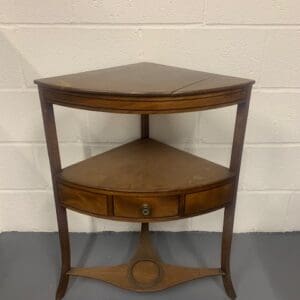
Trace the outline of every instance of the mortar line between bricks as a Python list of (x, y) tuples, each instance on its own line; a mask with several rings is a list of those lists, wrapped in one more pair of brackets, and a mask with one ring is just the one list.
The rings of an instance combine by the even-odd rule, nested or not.
[[(127, 142), (81, 142), (76, 141), (72, 142), (66, 141), (59, 141), (59, 144), (62, 145), (73, 145), (92, 146), (97, 146), (101, 145), (110, 146), (117, 146), (123, 144)], [(0, 145), (4, 146), (8, 145), (27, 146), (31, 146), (29, 145), (36, 146), (34, 145), (41, 146), (46, 146), (46, 142), (44, 141), (0, 141)]]
[[(272, 142), (274, 143), (245, 143), (244, 146), (245, 147), (253, 148), (258, 147), (256, 148), (269, 147), (299, 147), (300, 145), (300, 143), (299, 142), (293, 143), (288, 143), (280, 142), (276, 143)], [(194, 144), (190, 145), (190, 147), (194, 147), (197, 146), (205, 148), (212, 147), (218, 148), (223, 147), (231, 147), (231, 143), (215, 143), (203, 142), (199, 144)]]
[(203, 21), (206, 27), (207, 23), (208, 7), (208, 0), (204, 0), (203, 9)]
[(32, 192), (36, 193), (40, 192), (49, 193), (53, 193), (53, 190), (51, 189), (39, 189), (35, 188), (21, 189), (10, 189), (0, 188), (0, 193), (23, 193)]
[(35, 91), (33, 92), (37, 91), (36, 92), (38, 91), (37, 88), (24, 87), (22, 88), (0, 88), (0, 92), (32, 92)]
[(185, 28), (198, 29), (196, 28), (205, 29), (239, 29), (237, 28), (246, 29), (300, 29), (300, 24), (294, 23), (296, 24), (206, 24), (202, 22), (196, 22), (194, 23), (0, 23), (0, 27), (7, 28), (16, 28), (14, 27), (23, 28), (87, 28), (113, 28), (126, 29), (131, 28), (135, 29), (140, 28), (151, 28), (155, 29), (172, 28)]
[[(267, 142), (263, 143), (245, 143), (245, 147), (261, 148), (264, 147), (300, 147), (300, 142), (282, 142), (274, 143), (276, 142), (270, 143)], [(127, 143), (127, 141), (123, 142), (100, 142), (102, 141), (96, 142), (80, 142), (75, 141), (73, 142), (63, 141), (59, 141), (59, 145), (67, 145), (90, 146), (116, 146), (121, 145)], [(9, 146), (13, 145), (20, 146), (44, 146), (47, 144), (42, 141), (0, 141), (0, 146)], [(201, 143), (197, 143), (193, 144), (191, 143), (190, 147), (201, 147), (205, 148), (209, 147), (213, 147), (217, 148), (222, 147), (231, 147), (231, 143), (212, 143), (202, 141)], [(170, 145), (181, 146), (186, 146), (186, 143), (169, 143)]]
[(254, 85), (253, 90), (254, 92), (259, 91), (263, 92), (278, 93), (289, 92), (289, 93), (293, 92), (298, 93), (300, 92), (300, 87), (255, 87)]
[(243, 194), (272, 194), (270, 193), (277, 194), (289, 194), (300, 193), (300, 189), (296, 189), (292, 190), (239, 190), (238, 193)]
[(73, 23), (62, 23), (56, 22), (58, 23), (1, 23), (0, 21), (0, 26), (11, 27), (17, 26), (21, 28), (42, 27), (65, 27), (67, 28), (72, 27), (76, 28), (80, 27), (85, 28), (97, 28), (101, 27), (114, 28), (122, 28), (120, 29), (129, 28), (152, 27), (158, 28), (163, 27), (183, 27), (181, 26), (188, 27), (204, 27), (204, 22), (174, 23), (108, 23), (95, 23), (91, 22)]
[(264, 24), (266, 23), (248, 24), (244, 24), (226, 23), (206, 23), (206, 25), (205, 27), (217, 28), (224, 27), (230, 27), (251, 28), (255, 28), (253, 27), (260, 28), (282, 28), (280, 27), (289, 28), (289, 27), (294, 28), (292, 27), (298, 28), (300, 25), (299, 23), (286, 24), (274, 23)]
[[(251, 147), (255, 148), (255, 147), (259, 148), (264, 147), (299, 147), (300, 145), (300, 143), (298, 142), (293, 143), (289, 142), (282, 142), (274, 143), (276, 142), (270, 143), (266, 143), (268, 142), (262, 143), (247, 143), (247, 141), (244, 145), (244, 147)], [(231, 147), (231, 143), (216, 143), (203, 142), (197, 146), (203, 146), (206, 148), (211, 146), (216, 147)], [(196, 146), (198, 145), (193, 145)], [(193, 146), (192, 144), (191, 146)]]

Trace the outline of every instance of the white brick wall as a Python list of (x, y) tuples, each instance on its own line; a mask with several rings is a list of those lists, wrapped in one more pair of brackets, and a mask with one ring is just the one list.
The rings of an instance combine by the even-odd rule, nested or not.
[(298, 0), (262, 0), (264, 1), (256, 0), (249, 1), (231, 0), (207, 0), (207, 24), (235, 24), (239, 25), (246, 24), (264, 24), (268, 25), (277, 24), (300, 24), (300, 4)]
[[(300, 230), (300, 29), (300, 0), (241, 1), (237, 0), (189, 0), (185, 1), (133, 0), (59, 0), (44, 1), (34, 0), (0, 0), (0, 231), (56, 231), (56, 223), (51, 188), (50, 175), (37, 91), (32, 82), (35, 78), (57, 75), (142, 61), (151, 61), (207, 71), (256, 79), (250, 111), (243, 162), (235, 228), (235, 232), (260, 231), (287, 231)], [(64, 166), (138, 137), (139, 133), (139, 117), (132, 115), (119, 115), (73, 110), (60, 107), (56, 109), (59, 136)], [(204, 112), (152, 116), (151, 134), (158, 139), (225, 165), (229, 163), (230, 147), (232, 136), (234, 107)], [(152, 227), (159, 230), (199, 230), (220, 231), (222, 222), (222, 210), (203, 216), (170, 223), (156, 224)], [(70, 227), (72, 231), (135, 230), (137, 225), (97, 219), (70, 213)]]
[(111, 24), (120, 23), (126, 24), (145, 23), (157, 23), (161, 24), (168, 23), (202, 23), (204, 18), (204, 0), (185, 0), (185, 2), (173, 0), (169, 1), (153, 0), (133, 0), (129, 1), (117, 0), (104, 0), (100, 1), (90, 0), (73, 0), (73, 23), (82, 23), (82, 22), (99, 24), (107, 23)]

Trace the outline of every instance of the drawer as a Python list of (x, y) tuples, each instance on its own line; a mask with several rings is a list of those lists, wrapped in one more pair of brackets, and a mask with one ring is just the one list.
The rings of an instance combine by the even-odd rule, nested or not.
[(155, 218), (160, 218), (178, 216), (179, 202), (177, 196), (155, 197), (141, 197), (119, 196), (114, 196), (114, 215), (118, 217), (146, 219)]
[(106, 195), (99, 194), (81, 190), (63, 185), (58, 185), (58, 189), (60, 200), (63, 206), (77, 210), (84, 213), (85, 212), (89, 214), (104, 216), (108, 214), (108, 210), (107, 197)]
[(231, 201), (233, 192), (233, 184), (231, 183), (219, 187), (208, 190), (195, 193), (187, 194), (185, 198), (185, 215), (191, 215), (219, 208), (223, 207), (227, 203)]

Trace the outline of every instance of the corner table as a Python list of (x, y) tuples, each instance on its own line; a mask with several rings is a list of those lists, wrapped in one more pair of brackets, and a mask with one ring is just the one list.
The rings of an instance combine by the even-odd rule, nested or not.
[[(151, 63), (144, 62), (117, 67), (43, 79), (34, 80), (38, 86), (53, 185), (62, 258), (61, 275), (56, 295), (56, 300), (64, 298), (70, 276), (78, 276), (101, 280), (121, 288), (138, 292), (156, 292), (190, 280), (211, 276), (222, 276), (225, 289), (231, 300), (236, 297), (230, 274), (230, 257), (237, 190), (250, 95), (254, 80), (243, 79)], [(61, 167), (60, 157), (53, 105), (60, 105), (73, 108), (97, 111), (141, 115), (141, 138), (64, 168)], [(149, 125), (149, 115), (198, 111), (218, 108), (237, 104), (235, 125), (231, 156), (230, 167), (225, 167), (180, 150), (150, 138)], [(200, 215), (225, 207), (222, 241), (221, 267), (216, 268), (193, 268), (168, 264), (164, 263), (152, 244), (149, 232), (149, 223), (176, 220)], [(120, 265), (87, 268), (71, 267), (70, 244), (66, 208), (84, 214), (114, 220), (141, 223), (141, 233), (136, 251), (128, 262)]]

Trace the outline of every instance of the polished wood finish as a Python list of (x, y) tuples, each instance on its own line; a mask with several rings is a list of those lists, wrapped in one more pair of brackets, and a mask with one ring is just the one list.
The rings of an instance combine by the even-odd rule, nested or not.
[[(223, 207), (232, 199), (235, 174), (227, 168), (201, 158), (148, 138), (141, 139), (128, 143), (65, 168), (58, 175), (56, 179), (62, 191), (60, 195), (63, 206), (80, 212), (100, 217), (107, 217), (118, 220), (138, 222), (148, 222), (167, 221), (202, 214)], [(114, 211), (109, 215), (104, 197), (112, 196)], [(149, 214), (142, 214), (143, 205), (148, 206)], [(186, 202), (182, 207), (181, 199)]]
[(62, 171), (58, 176), (58, 180), (63, 183), (77, 185), (77, 187), (94, 189), (104, 194), (122, 194), (159, 195), (163, 194), (168, 195), (177, 195), (190, 192), (197, 191), (232, 181), (235, 175), (227, 168), (157, 141), (153, 139), (139, 139), (90, 158), (65, 168)]
[(236, 200), (240, 170), (243, 148), (245, 134), (251, 93), (251, 87), (249, 87), (247, 91), (247, 97), (245, 102), (238, 105), (237, 110), (234, 133), (230, 164), (230, 170), (236, 174), (234, 185), (234, 191), (233, 198), (230, 204), (225, 208), (224, 215), (223, 227), (222, 244), (221, 267), (224, 272), (223, 278), (223, 282), (228, 296), (232, 299), (236, 298), (236, 294), (233, 285), (231, 277), (230, 266), (230, 259), (233, 229), (235, 212)]
[(196, 215), (202, 212), (205, 212), (223, 207), (231, 201), (233, 193), (233, 185), (234, 184), (230, 183), (225, 185), (199, 192), (187, 194), (185, 198), (185, 215), (188, 216)]
[(135, 96), (139, 99), (146, 96), (161, 96), (180, 95), (185, 96), (193, 94), (206, 94), (213, 91), (222, 91), (225, 89), (229, 89), (246, 86), (255, 82), (251, 80), (198, 71), (146, 62), (128, 65), (73, 74), (43, 79), (34, 80), (40, 86), (62, 91), (74, 92), (78, 94), (82, 92), (87, 93), (103, 95), (128, 96)]
[(40, 90), (40, 97), (41, 107), (45, 131), (47, 146), (48, 153), (50, 164), (51, 175), (52, 179), (55, 203), (57, 220), (58, 226), (59, 237), (61, 249), (61, 273), (56, 295), (56, 299), (58, 300), (63, 298), (65, 294), (68, 284), (69, 278), (67, 274), (71, 267), (70, 244), (69, 240), (68, 227), (68, 222), (67, 217), (66, 210), (61, 204), (59, 200), (58, 190), (56, 183), (56, 177), (61, 171), (61, 163), (59, 151), (57, 133), (55, 123), (55, 119), (54, 114), (53, 105), (45, 102), (44, 97), (42, 92)]
[(201, 278), (215, 276), (219, 276), (224, 274), (222, 270), (218, 268), (194, 268), (178, 266), (166, 264), (162, 261), (152, 244), (151, 241), (148, 228), (148, 224), (143, 223), (142, 226), (141, 234), (137, 251), (128, 264), (124, 264), (107, 267), (83, 268), (73, 268), (67, 273), (71, 276), (77, 276), (101, 280), (119, 287), (129, 290), (139, 292), (153, 292), (160, 291), (185, 282), (188, 281)]
[[(150, 63), (140, 63), (131, 65), (50, 78), (34, 81), (38, 84), (53, 185), (62, 258), (61, 275), (56, 296), (57, 300), (62, 299), (66, 291), (69, 276), (79, 276), (98, 279), (126, 289), (141, 292), (152, 292), (162, 290), (186, 281), (209, 276), (222, 276), (226, 292), (232, 300), (236, 297), (230, 274), (230, 256), (237, 190), (251, 89), (254, 81)], [(53, 107), (54, 104), (81, 109), (137, 114), (141, 114), (141, 139), (126, 144), (62, 169), (60, 159)], [(230, 166), (227, 168), (159, 142), (150, 138), (149, 114), (196, 111), (227, 106), (237, 104), (237, 112)], [(168, 265), (163, 262), (152, 245), (149, 234), (149, 222), (174, 220), (202, 214), (225, 207), (222, 244), (221, 268), (211, 268), (205, 269)], [(88, 268), (71, 268), (70, 249), (66, 209), (102, 218), (142, 223), (140, 240), (135, 254), (128, 263), (116, 266)]]
[(108, 207), (108, 196), (97, 193), (92, 193), (87, 191), (75, 189), (58, 183), (59, 197), (61, 200), (61, 205), (67, 208), (70, 208), (79, 211), (85, 212), (99, 216), (106, 216), (109, 214)]
[(47, 102), (64, 106), (75, 108), (90, 110), (109, 112), (133, 114), (154, 114), (183, 112), (198, 111), (208, 109), (212, 109), (237, 104), (244, 101), (246, 93), (245, 92), (245, 88), (237, 88), (227, 89), (223, 91), (211, 92), (205, 94), (182, 96), (173, 95), (152, 97), (146, 96), (140, 98), (125, 96), (103, 95), (85, 93), (77, 94), (73, 92), (49, 89), (48, 87), (42, 88), (44, 92), (44, 96)]
[(169, 217), (179, 217), (179, 200), (177, 196), (150, 197), (114, 196), (114, 216), (121, 217), (137, 219), (140, 221), (145, 221), (142, 219), (154, 219), (158, 218), (162, 220)]
[(44, 92), (44, 97), (47, 102), (72, 107), (91, 110), (97, 110), (124, 113), (138, 113), (143, 114), (194, 111), (236, 104), (245, 99), (245, 90), (248, 86), (254, 84), (252, 80), (244, 79), (173, 67), (151, 63), (138, 63), (130, 65), (69, 75), (37, 80), (35, 81)]
[(138, 196), (138, 193), (132, 194), (116, 193), (112, 196), (109, 194), (106, 195), (100, 192), (95, 192), (95, 189), (82, 189), (77, 186), (58, 183), (59, 196), (61, 200), (61, 205), (66, 208), (85, 214), (103, 218), (108, 218), (113, 220), (137, 222), (158, 222), (167, 221), (200, 215), (227, 206), (233, 197), (234, 189), (233, 179), (230, 179), (231, 183), (222, 183), (218, 186), (206, 187), (207, 189), (192, 193), (180, 193), (173, 195), (147, 196), (150, 194)]

